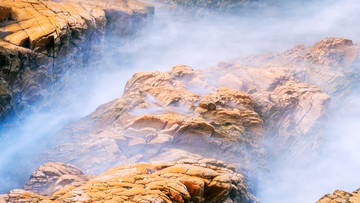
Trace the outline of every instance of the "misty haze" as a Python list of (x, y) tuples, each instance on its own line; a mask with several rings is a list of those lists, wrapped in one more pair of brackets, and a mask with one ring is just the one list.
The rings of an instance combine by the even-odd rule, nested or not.
[(360, 125), (360, 44), (360, 1), (356, 0), (139, 0), (0, 0), (0, 202), (254, 202), (295, 202), (360, 202)]

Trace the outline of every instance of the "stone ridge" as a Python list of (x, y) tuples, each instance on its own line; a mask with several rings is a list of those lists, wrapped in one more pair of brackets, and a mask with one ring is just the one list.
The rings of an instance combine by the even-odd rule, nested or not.
[[(247, 189), (245, 184), (243, 175), (231, 170), (225, 165), (219, 166), (216, 161), (208, 159), (201, 162), (190, 160), (184, 160), (176, 162), (156, 162), (132, 164), (113, 168), (78, 187), (71, 185), (67, 185), (55, 193), (48, 197), (42, 196), (28, 191), (16, 189), (11, 191), (5, 195), (0, 195), (0, 202), (12, 202), (16, 201), (39, 202), (168, 202), (192, 202), (196, 203), (203, 202), (258, 202), (258, 199), (253, 196)], [(62, 163), (47, 163), (47, 165), (58, 165)]]
[[(103, 55), (105, 37), (117, 34), (120, 38), (135, 32), (145, 25), (146, 21), (154, 12), (154, 8), (150, 5), (133, 0), (127, 1), (120, 0), (108, 1), (80, 1), (74, 0), (62, 1), (40, 0), (0, 0), (0, 68), (0, 121), (4, 120), (9, 114), (14, 113), (20, 118), (38, 102), (55, 92), (59, 93), (71, 79), (85, 77), (91, 70), (95, 70)], [(75, 75), (80, 69), (84, 73)], [(67, 75), (72, 75), (70, 79)]]
[(323, 91), (332, 96), (337, 96), (334, 98), (339, 98), (346, 95), (352, 89), (352, 85), (358, 84), (359, 58), (359, 51), (360, 47), (349, 39), (329, 37), (321, 41), (316, 43), (312, 46), (305, 47), (304, 45), (299, 45), (282, 53), (274, 53), (239, 58), (227, 66), (243, 66), (255, 68), (278, 68), (287, 72), (286, 76), (289, 77), (291, 76), (297, 80), (319, 86)]

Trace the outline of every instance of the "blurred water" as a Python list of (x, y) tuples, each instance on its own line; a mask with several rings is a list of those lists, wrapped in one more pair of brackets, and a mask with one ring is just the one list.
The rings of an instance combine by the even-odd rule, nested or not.
[[(360, 19), (360, 1), (350, 0), (287, 1), (283, 0), (241, 13), (228, 15), (217, 14), (198, 16), (193, 18), (181, 13), (174, 14), (156, 7), (153, 23), (147, 27), (142, 35), (130, 40), (124, 40), (124, 44), (114, 49), (106, 49), (103, 64), (95, 79), (91, 81), (81, 81), (79, 86), (69, 84), (69, 90), (66, 95), (61, 95), (48, 101), (53, 108), (41, 112), (28, 115), (24, 121), (20, 129), (14, 129), (0, 141), (0, 192), (4, 193), (13, 188), (22, 186), (35, 168), (39, 165), (37, 156), (37, 152), (44, 150), (43, 146), (51, 136), (60, 130), (63, 126), (92, 112), (98, 106), (121, 96), (126, 82), (136, 72), (141, 71), (168, 70), (173, 66), (179, 64), (186, 64), (198, 69), (214, 65), (223, 60), (230, 60), (240, 56), (267, 52), (281, 51), (291, 48), (297, 44), (311, 45), (315, 42), (329, 36), (350, 38), (357, 42), (360, 37), (359, 23)], [(307, 169), (282, 166), (286, 169), (273, 168), (273, 174), (274, 180), (264, 180), (263, 188), (259, 193), (264, 201), (271, 202), (295, 202), (294, 198), (300, 201), (314, 201), (323, 194), (338, 188), (353, 190), (355, 186), (355, 171), (359, 169), (358, 150), (353, 150), (358, 140), (356, 133), (359, 114), (349, 115), (334, 116), (331, 122), (338, 123), (340, 117), (341, 125), (330, 125), (329, 131), (331, 136), (323, 156), (315, 165), (311, 165)], [(343, 166), (351, 166), (346, 170)], [(58, 105), (64, 102), (68, 105)], [(339, 175), (343, 171), (345, 176)], [(334, 162), (339, 164), (328, 164)]]

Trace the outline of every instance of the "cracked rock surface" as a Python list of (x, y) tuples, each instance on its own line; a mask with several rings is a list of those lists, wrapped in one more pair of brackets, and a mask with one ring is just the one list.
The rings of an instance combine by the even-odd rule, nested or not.
[[(49, 147), (40, 157), (38, 165), (47, 161), (70, 163), (80, 168), (78, 169), (60, 163), (48, 166), (59, 171), (50, 176), (40, 167), (34, 174), (24, 189), (34, 191), (14, 190), (1, 197), (5, 201), (15, 201), (28, 198), (34, 201), (70, 201), (189, 202), (257, 202), (256, 198), (248, 192), (255, 188), (257, 172), (267, 169), (266, 157), (276, 158), (291, 157), (297, 154), (316, 153), (324, 138), (320, 126), (325, 123), (330, 97), (338, 102), (347, 95), (358, 75), (358, 46), (343, 38), (327, 38), (311, 47), (298, 46), (283, 53), (244, 57), (230, 62), (223, 62), (214, 67), (201, 70), (197, 70), (185, 65), (178, 65), (165, 72), (138, 72), (128, 81), (121, 97), (100, 106), (91, 114), (66, 126), (51, 139)], [(334, 196), (328, 195), (324, 198), (330, 202), (337, 198), (356, 198), (357, 192), (352, 195), (338, 192)], [(98, 176), (87, 181), (89, 177), (80, 173), (79, 169)], [(66, 178), (76, 173), (79, 179)], [(49, 185), (49, 190), (38, 189), (45, 185)], [(51, 195), (48, 198), (39, 194)]]
[[(245, 167), (250, 167), (249, 161), (252, 156), (257, 157), (260, 163), (263, 156), (262, 145), (261, 141), (263, 121), (254, 110), (254, 103), (246, 93), (226, 88), (215, 88), (208, 85), (200, 73), (187, 66), (174, 66), (171, 71), (163, 72), (136, 73), (127, 83), (122, 97), (101, 106), (93, 113), (79, 121), (68, 126), (55, 136), (51, 142), (56, 144), (45, 154), (46, 160), (69, 162), (82, 168), (88, 173), (99, 173), (105, 166), (110, 167), (116, 165), (141, 161), (155, 160), (172, 161), (184, 158), (182, 154), (191, 153), (223, 160), (230, 160)], [(185, 153), (170, 153), (174, 150), (179, 150)], [(163, 156), (168, 153), (167, 159)]]
[(114, 1), (82, 1), (72, 0), (62, 1), (40, 0), (0, 0), (0, 7), (0, 105), (0, 121), (5, 120), (9, 114), (14, 114), (20, 118), (34, 107), (34, 104), (39, 102), (62, 89), (70, 79), (68, 75), (75, 79), (75, 72), (81, 70), (85, 73), (76, 76), (80, 77), (91, 70), (84, 67), (96, 68), (102, 57), (104, 49), (105, 38), (112, 35), (125, 36), (135, 32), (139, 27), (143, 27), (148, 17), (153, 14), (154, 8), (150, 5), (133, 0), (129, 1), (118, 0)]
[[(156, 162), (132, 164), (112, 168), (78, 187), (70, 184), (65, 186), (50, 196), (42, 196), (32, 192), (18, 189), (10, 191), (8, 194), (0, 196), (0, 202), (14, 202), (18, 201), (37, 202), (138, 202), (259, 202), (248, 190), (244, 182), (244, 176), (230, 169), (224, 164), (218, 165), (215, 160), (204, 160), (200, 163), (195, 160), (182, 160), (177, 162)], [(48, 163), (40, 167), (47, 168), (45, 165), (65, 165), (60, 163)]]
[(81, 170), (74, 166), (70, 164), (59, 163), (61, 162), (55, 163), (50, 162), (42, 165), (37, 168), (32, 174), (28, 182), (24, 185), (24, 189), (30, 191), (35, 192), (41, 195), (50, 195), (52, 194), (66, 185), (69, 185), (77, 187), (83, 184), (89, 180), (90, 176), (86, 176)]
[(334, 191), (334, 193), (332, 194), (328, 194), (322, 197), (317, 203), (356, 203), (360, 202), (360, 189), (357, 190), (351, 193), (339, 190)]

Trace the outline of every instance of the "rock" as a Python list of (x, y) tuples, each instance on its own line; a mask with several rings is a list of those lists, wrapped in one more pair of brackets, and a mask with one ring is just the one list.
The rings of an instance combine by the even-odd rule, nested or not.
[(0, 83), (0, 113), (4, 116), (0, 116), (0, 122), (3, 122), (3, 120), (11, 110), (12, 109), (11, 104), (12, 92), (4, 85)]
[(88, 181), (89, 177), (84, 174), (81, 170), (70, 164), (66, 164), (58, 162), (59, 163), (53, 163), (49, 162), (42, 165), (35, 170), (32, 174), (30, 178), (26, 184), (25, 183), (24, 189), (42, 195), (46, 195), (48, 196), (52, 194), (62, 188), (66, 185), (70, 185), (76, 187), (81, 185)]
[(286, 74), (277, 75), (281, 78), (294, 78), (302, 82), (316, 85), (319, 87), (326, 93), (337, 98), (341, 98), (342, 96), (346, 96), (357, 82), (358, 74), (359, 46), (355, 44), (350, 40), (342, 38), (336, 38), (330, 37), (316, 43), (314, 46), (304, 47), (303, 45), (299, 45), (289, 50), (282, 53), (272, 54), (267, 54), (242, 58), (240, 58), (233, 63), (230, 68), (235, 67), (244, 66), (254, 68), (263, 68), (266, 75), (266, 69), (272, 71), (276, 69), (284, 70)]
[(330, 97), (322, 92), (318, 87), (304, 83), (297, 83), (293, 81), (287, 81), (284, 85), (278, 86), (271, 92), (264, 91), (252, 94), (252, 97), (256, 102), (257, 111), (265, 121), (265, 127), (266, 131), (264, 133), (265, 142), (271, 150), (269, 152), (269, 156), (277, 157), (281, 154), (302, 155), (308, 153), (312, 153), (317, 151), (323, 142), (324, 136), (321, 131), (322, 123), (325, 119), (327, 112)]
[[(11, 94), (1, 95), (0, 119), (5, 119), (9, 114), (13, 114), (20, 118), (27, 112), (36, 110), (34, 104), (43, 101), (54, 93), (59, 94), (70, 81), (78, 81), (92, 71), (87, 67), (97, 67), (99, 62), (103, 55), (105, 38), (114, 35), (120, 38), (135, 33), (143, 27), (154, 11), (153, 6), (133, 0), (129, 1), (117, 0), (110, 3), (106, 2), (68, 0), (64, 1), (38, 0), (40, 1), (0, 0), (0, 23), (7, 19), (0, 28), (0, 70), (1, 88), (6, 87)], [(76, 74), (78, 70), (85, 70), (80, 74)], [(72, 79), (66, 76), (72, 73)], [(120, 44), (112, 42), (116, 47)]]
[[(265, 156), (281, 159), (316, 152), (324, 137), (319, 127), (325, 121), (330, 95), (336, 98), (347, 93), (337, 88), (339, 84), (347, 85), (344, 67), (352, 70), (357, 61), (356, 46), (344, 39), (327, 39), (309, 48), (298, 46), (282, 54), (254, 56), (227, 63), (221, 63), (216, 67), (196, 71), (189, 66), (179, 65), (166, 72), (138, 72), (127, 82), (123, 95), (119, 98), (98, 107), (94, 112), (78, 121), (68, 125), (52, 138), (50, 147), (43, 153), (42, 160), (74, 164), (91, 174), (105, 173), (79, 187), (67, 185), (47, 199), (59, 201), (98, 201), (102, 200), (117, 201), (152, 201), (167, 202), (172, 201), (185, 202), (189, 201), (242, 202), (255, 201), (253, 197), (244, 191), (253, 189), (257, 171), (266, 169)], [(320, 86), (309, 84), (317, 70), (322, 69), (343, 78), (323, 91)], [(220, 167), (231, 174), (241, 172), (235, 176), (230, 176), (216, 169)], [(320, 80), (329, 82), (332, 80), (324, 73)], [(169, 161), (160, 163), (134, 164), (150, 161)], [(124, 167), (117, 167), (105, 172), (106, 169), (130, 163)], [(240, 181), (245, 183), (240, 185), (233, 184)], [(334, 51), (338, 54), (332, 55), (328, 53)], [(345, 57), (347, 62), (342, 62)], [(113, 188), (112, 184), (119, 188)]]
[(6, 202), (39, 202), (43, 200), (44, 198), (41, 196), (35, 193), (28, 191), (27, 191), (20, 189), (15, 189), (4, 195), (0, 195), (0, 201), (1, 203)]
[(317, 203), (330, 203), (334, 202), (339, 203), (345, 202), (343, 203), (356, 203), (360, 202), (360, 188), (352, 193), (346, 192), (340, 190), (336, 190), (333, 194), (328, 194), (322, 197)]
[(218, 87), (224, 86), (234, 88), (240, 91), (248, 92), (250, 97), (255, 103), (255, 110), (264, 121), (264, 139), (267, 144), (267, 154), (274, 158), (280, 154), (284, 154), (289, 157), (299, 154), (313, 154), (321, 144), (324, 139), (324, 135), (320, 128), (325, 122), (331, 95), (332, 104), (345, 107), (344, 102), (351, 91), (357, 88), (359, 75), (358, 71), (359, 47), (350, 40), (342, 38), (326, 38), (313, 46), (307, 47), (300, 45), (282, 53), (257, 55), (240, 58), (231, 62), (221, 62), (217, 66), (200, 71), (211, 85)]
[(11, 11), (11, 7), (5, 5), (1, 5), (0, 8), (0, 23), (4, 23), (4, 21), (5, 21), (9, 18)]
[[(254, 103), (247, 93), (225, 88), (216, 89), (208, 85), (200, 73), (187, 66), (175, 66), (170, 72), (137, 73), (127, 82), (124, 95), (120, 98), (101, 106), (93, 113), (80, 121), (69, 126), (57, 135), (50, 143), (56, 143), (45, 156), (45, 160), (60, 161), (80, 166), (88, 173), (99, 173), (106, 168), (135, 161), (159, 160), (157, 156), (165, 158), (164, 153), (170, 152), (174, 149), (183, 150), (188, 153), (197, 154), (201, 157), (209, 157), (241, 163), (242, 167), (250, 167), (248, 158), (255, 156), (261, 162), (263, 157), (262, 142), (262, 133), (263, 121), (254, 110)], [(205, 95), (198, 94), (193, 91), (193, 81), (201, 81), (202, 87), (209, 91), (215, 91)], [(182, 156), (170, 155), (166, 158), (174, 160)], [(111, 143), (104, 149), (105, 136), (107, 141)], [(141, 155), (140, 159), (133, 160), (132, 157)], [(199, 83), (195, 83), (197, 88)], [(165, 159), (161, 161), (169, 161)]]
[[(23, 190), (16, 189), (9, 192), (8, 194), (0, 196), (0, 201), (8, 202), (11, 201), (65, 202), (114, 201), (119, 202), (123, 201), (132, 202), (207, 202), (211, 201), (224, 202), (224, 200), (238, 202), (259, 202), (257, 198), (248, 191), (242, 175), (226, 168), (208, 164), (200, 164), (196, 162), (190, 164), (186, 164), (182, 162), (152, 162), (148, 163), (131, 164), (112, 168), (100, 175), (80, 185), (76, 185), (67, 183), (65, 187), (47, 197)], [(32, 174), (42, 172), (53, 175), (59, 175), (64, 174), (64, 171), (50, 169), (46, 170), (49, 166), (66, 167), (61, 169), (69, 169), (69, 165), (58, 163), (48, 163), (39, 167), (39, 169)], [(74, 167), (69, 170), (76, 169), (77, 176), (85, 176)], [(34, 174), (30, 180), (34, 178)], [(210, 163), (205, 161), (204, 163)]]

